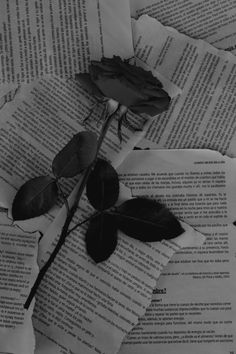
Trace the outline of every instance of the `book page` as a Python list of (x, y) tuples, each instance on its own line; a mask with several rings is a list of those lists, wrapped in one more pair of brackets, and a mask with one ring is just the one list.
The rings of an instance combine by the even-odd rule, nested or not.
[[(16, 82), (30, 81), (47, 73), (47, 64), (52, 55), (53, 59), (52, 71), (48, 71), (55, 76), (39, 78), (27, 85), (22, 83), (15, 92), (11, 91), (6, 94), (13, 84), (5, 84), (0, 113), (1, 146), (0, 187), (0, 206), (10, 208), (17, 189), (27, 180), (36, 176), (51, 173), (51, 164), (54, 157), (71, 138), (75, 134), (82, 130), (92, 130), (98, 133), (101, 126), (97, 123), (102, 112), (102, 107), (97, 107), (86, 125), (82, 123), (89, 113), (96, 100), (88, 95), (71, 77), (75, 73), (86, 69), (90, 59), (98, 59), (103, 55), (109, 56), (120, 55), (124, 58), (133, 56), (133, 48), (129, 9), (127, 2), (122, 0), (122, 7), (114, 1), (87, 1), (78, 3), (68, 1), (63, 9), (61, 1), (37, 1), (33, 3), (28, 1), (10, 1), (5, 0), (0, 16), (4, 29), (7, 25), (5, 19), (7, 18), (8, 28), (13, 30), (11, 37), (3, 37), (15, 51), (10, 53), (5, 42), (6, 55), (12, 54), (15, 61), (5, 60), (10, 66), (7, 71), (11, 77), (6, 81), (15, 80), (17, 70), (22, 70)], [(125, 155), (125, 151), (130, 151), (140, 135), (132, 132), (128, 129), (124, 129), (122, 147), (116, 135), (117, 123), (115, 121), (101, 150), (102, 155), (113, 161), (115, 165), (120, 163)], [(28, 39), (27, 45), (31, 46), (30, 37), (36, 41), (35, 54), (31, 75), (25, 80), (24, 75), (30, 72), (26, 66), (20, 69), (18, 60), (23, 60), (26, 64), (26, 56), (31, 55), (28, 46), (22, 54), (21, 26), (26, 26)], [(61, 203), (59, 200), (59, 205), (45, 216), (34, 219), (32, 223), (26, 222), (20, 223), (23, 228), (31, 230), (33, 224), (34, 229), (46, 230)], [(63, 185), (64, 194), (68, 194), (76, 183), (76, 179), (71, 179)], [(58, 33), (57, 48), (52, 43), (52, 36), (54, 32)], [(60, 41), (66, 39), (71, 48), (65, 48)], [(42, 44), (44, 55), (40, 57), (38, 48)], [(63, 59), (63, 54), (68, 60), (72, 60), (76, 65), (72, 65)], [(12, 19), (21, 17), (21, 23), (16, 27), (17, 22)], [(85, 55), (78, 45), (78, 40), (80, 45), (87, 49)], [(40, 73), (35, 73), (36, 67), (40, 69), (39, 60), (42, 66)], [(73, 73), (68, 71), (68, 65), (73, 69)], [(143, 125), (144, 119), (140, 118), (139, 123)], [(65, 21), (68, 17), (70, 21), (66, 26)], [(122, 37), (122, 45), (117, 45)], [(69, 55), (68, 51), (72, 51), (74, 55)], [(84, 30), (89, 37), (85, 38)], [(33, 35), (35, 30), (39, 36)], [(45, 38), (46, 29), (49, 33)]]
[(9, 221), (4, 213), (0, 213), (0, 303), (0, 353), (23, 354), (33, 354), (35, 347), (35, 340), (31, 316), (32, 316), (34, 301), (31, 305), (28, 311), (24, 310), (23, 305), (38, 273), (37, 256), (39, 234), (35, 233), (28, 234), (9, 224)]
[(109, 57), (115, 54), (127, 58), (132, 57), (133, 53), (129, 2), (125, 0), (115, 1), (117, 0), (69, 0), (65, 1), (57, 0), (1, 0), (0, 25), (0, 45), (1, 59), (0, 84), (12, 82), (16, 83), (29, 82), (42, 76), (49, 75), (64, 77), (71, 77), (76, 73), (86, 71), (91, 59), (98, 59), (105, 55)]
[(119, 354), (157, 354), (187, 354), (191, 353), (222, 354), (234, 353), (236, 346), (236, 301), (235, 297), (236, 287), (236, 228), (234, 224), (236, 212), (236, 178), (236, 160), (224, 157), (220, 153), (208, 150), (163, 150), (133, 151), (119, 168), (123, 183), (130, 187), (133, 195), (150, 197), (164, 203), (181, 219), (187, 222), (206, 236), (206, 242), (200, 248), (190, 247), (176, 253), (162, 273), (154, 290), (152, 302), (145, 315), (125, 339)]
[[(206, 238), (185, 223), (181, 224), (186, 231), (178, 237), (171, 240), (152, 243), (144, 243), (126, 236), (119, 231), (118, 244), (115, 251), (107, 261), (97, 264), (87, 255), (84, 240), (84, 233), (87, 227), (85, 224), (68, 235), (66, 241), (42, 282), (36, 294), (36, 303), (33, 316), (33, 320), (36, 336), (36, 354), (73, 353), (91, 354), (95, 353), (110, 354), (117, 353), (124, 337), (137, 322), (139, 317), (143, 315), (151, 300), (152, 292), (161, 271), (175, 252), (183, 247), (191, 245), (200, 246)], [(65, 216), (66, 211), (64, 207), (53, 222), (39, 244), (39, 266), (43, 265), (48, 258), (59, 236)], [(74, 223), (84, 220), (93, 212), (85, 197), (80, 203), (80, 207), (75, 216)], [(126, 187), (122, 193), (122, 198), (126, 200), (130, 197), (130, 192)]]
[[(77, 132), (84, 131), (93, 131), (99, 136), (103, 121), (102, 116), (104, 105), (97, 105), (89, 118), (85, 120), (96, 103), (96, 99), (88, 94), (77, 81), (55, 77), (37, 79), (29, 84), (23, 85), (18, 89), (12, 102), (6, 104), (0, 112), (0, 158), (1, 162), (0, 169), (0, 206), (11, 209), (12, 202), (17, 191), (23, 183), (31, 178), (42, 175), (52, 174), (51, 164), (56, 155)], [(100, 156), (111, 161), (114, 167), (118, 166), (133, 148), (144, 136), (148, 126), (152, 123), (146, 117), (128, 112), (127, 117), (139, 131), (135, 131), (132, 127), (122, 126), (122, 143), (117, 135), (118, 127), (118, 118), (114, 119), (108, 131), (100, 150)], [(63, 201), (59, 200), (59, 204), (45, 216), (35, 218), (31, 221), (18, 222), (25, 230), (39, 229), (44, 233)], [(68, 196), (77, 181), (78, 183), (79, 176), (73, 178), (61, 180), (63, 193)], [(182, 92), (178, 87), (162, 76), (165, 87), (171, 97), (175, 97)], [(138, 64), (149, 70), (140, 60)]]
[[(89, 119), (84, 123), (85, 118), (96, 101), (93, 97), (88, 94), (76, 81), (64, 79), (57, 77), (39, 79), (21, 88), (13, 101), (5, 106), (0, 113), (0, 158), (1, 162), (0, 169), (0, 199), (2, 207), (10, 208), (17, 189), (25, 182), (31, 178), (42, 175), (52, 174), (51, 165), (54, 157), (76, 133), (87, 130), (95, 132), (99, 136), (102, 122), (100, 118), (104, 107), (99, 105)], [(100, 155), (112, 161), (113, 165), (117, 166), (132, 149), (141, 138), (145, 132), (134, 132), (133, 129), (125, 128), (122, 131), (123, 140), (121, 144), (117, 134), (117, 121), (115, 118), (101, 147)], [(39, 227), (42, 231), (46, 230), (60, 204), (47, 214), (32, 221), (34, 228)], [(62, 180), (62, 188), (65, 195), (69, 195), (79, 177)], [(145, 119), (137, 115), (131, 115), (136, 118), (136, 123), (143, 127)], [(28, 221), (21, 223), (27, 228)]]
[(144, 148), (148, 147), (168, 149), (193, 148), (209, 148), (231, 156), (236, 155), (236, 141), (235, 137), (236, 125), (235, 113), (236, 109), (236, 95), (235, 91), (236, 79), (236, 57), (225, 51), (220, 51), (203, 41), (192, 39), (178, 32), (172, 28), (166, 27), (156, 20), (144, 14), (137, 21), (133, 20), (133, 27), (135, 50), (136, 56), (182, 89), (182, 94), (173, 99), (169, 109), (158, 117), (149, 128), (144, 141), (139, 145)]
[(164, 25), (173, 27), (179, 31), (189, 36), (200, 39), (203, 39), (218, 48), (230, 51), (234, 54), (236, 54), (236, 4), (234, 0), (187, 0), (183, 1), (163, 0), (130, 0), (131, 6), (131, 12), (133, 16), (137, 17), (144, 14), (147, 14), (157, 19)]

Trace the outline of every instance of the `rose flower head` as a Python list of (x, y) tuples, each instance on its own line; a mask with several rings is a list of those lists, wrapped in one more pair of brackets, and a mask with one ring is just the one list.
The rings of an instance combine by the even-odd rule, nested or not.
[(151, 117), (153, 117), (167, 110), (171, 100), (167, 92), (163, 90), (162, 84), (157, 78), (152, 75), (151, 71), (144, 70), (143, 68), (128, 63), (128, 59), (123, 61), (119, 56), (113, 56), (113, 58), (107, 58), (103, 57), (100, 61), (91, 61), (89, 68), (89, 73), (84, 73), (76, 74), (76, 78), (87, 91), (96, 97), (98, 101), (107, 102), (111, 101), (118, 103), (118, 106), (123, 108), (124, 113), (119, 122), (118, 135), (120, 135), (120, 129), (123, 120), (127, 123), (126, 113), (128, 109), (134, 113), (139, 114), (144, 113)]
[(135, 113), (145, 113), (152, 117), (168, 109), (170, 98), (168, 94), (163, 90), (161, 82), (151, 74), (152, 73), (134, 65), (129, 64), (127, 60), (123, 61), (119, 56), (113, 56), (113, 58), (107, 58), (103, 57), (100, 61), (91, 61), (89, 68), (89, 73), (81, 73), (76, 75), (76, 77), (87, 90), (92, 94), (100, 98), (104, 97), (113, 99), (126, 107)]

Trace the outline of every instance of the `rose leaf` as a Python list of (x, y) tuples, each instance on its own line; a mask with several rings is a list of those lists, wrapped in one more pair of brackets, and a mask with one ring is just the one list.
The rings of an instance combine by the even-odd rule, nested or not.
[(156, 201), (144, 198), (134, 198), (126, 201), (117, 208), (115, 213), (117, 226), (120, 230), (130, 237), (146, 242), (151, 242), (160, 241), (163, 239), (170, 239), (178, 236), (184, 232), (184, 231), (180, 223), (174, 215), (163, 205)]
[(74, 177), (88, 167), (93, 161), (96, 155), (97, 145), (97, 139), (96, 134), (91, 132), (83, 131), (73, 136), (72, 138), (64, 147), (55, 157), (52, 163), (52, 170), (54, 174), (57, 178), (64, 177)]
[(106, 213), (101, 213), (91, 219), (89, 226), (86, 233), (85, 239), (87, 252), (93, 260), (97, 263), (107, 260), (114, 251), (116, 247), (117, 243), (117, 228), (113, 216)]
[(119, 180), (118, 175), (116, 171), (109, 162), (102, 159), (98, 159), (94, 168), (90, 175), (87, 183), (86, 190), (87, 196), (92, 206), (96, 209), (101, 211), (109, 208), (113, 206), (117, 202), (119, 194)]
[(52, 177), (48, 176), (42, 176), (33, 178), (28, 181), (21, 186), (16, 195), (13, 201), (12, 210), (12, 214), (13, 220), (24, 220), (39, 216), (49, 211), (55, 203), (58, 195), (58, 190), (56, 182)]

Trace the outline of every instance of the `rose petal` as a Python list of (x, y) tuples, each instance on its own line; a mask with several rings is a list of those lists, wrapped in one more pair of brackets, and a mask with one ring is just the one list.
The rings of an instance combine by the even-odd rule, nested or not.
[(138, 89), (140, 88), (130, 85), (130, 83), (123, 77), (109, 78), (107, 77), (99, 76), (95, 83), (99, 88), (104, 95), (104, 96), (112, 98), (121, 104), (127, 107), (131, 106), (132, 105), (137, 105), (139, 101), (147, 100), (149, 98), (144, 93)]
[(136, 113), (145, 113), (149, 115), (154, 116), (162, 112), (168, 108), (170, 100), (170, 98), (166, 92), (162, 88), (162, 84), (157, 78), (153, 76), (151, 71), (147, 71), (142, 68), (128, 63), (128, 61), (124, 61), (118, 56), (113, 56), (113, 58), (107, 58), (103, 57), (100, 61), (92, 61), (89, 67), (90, 79), (101, 94), (107, 97), (112, 98), (121, 104), (127, 107), (132, 111)]
[(127, 63), (126, 61), (124, 62), (121, 60), (117, 60), (117, 62), (122, 70), (128, 75), (133, 76), (138, 80), (148, 84), (151, 85), (155, 86), (162, 87), (162, 83), (155, 77), (152, 75), (151, 71), (147, 71), (140, 67)]
[(153, 117), (167, 110), (168, 106), (169, 106), (170, 100), (161, 100), (160, 98), (160, 100), (150, 103), (146, 102), (146, 103), (144, 102), (138, 105), (134, 106), (130, 106), (129, 108), (132, 112), (140, 114), (142, 113), (146, 113), (147, 114), (151, 117)]
[(95, 67), (100, 70), (105, 71), (114, 72), (115, 68), (116, 69), (115, 65), (110, 65), (110, 63), (108, 64), (96, 61), (92, 61), (91, 63), (91, 67)]
[[(128, 63), (128, 61), (122, 61), (120, 57), (114, 55), (113, 58), (108, 58), (102, 57), (101, 62), (97, 61), (92, 61), (90, 66), (98, 68), (104, 72), (105, 71), (114, 72), (115, 75), (121, 74), (127, 78), (128, 80), (132, 81), (133, 84), (138, 85), (143, 87), (144, 86), (163, 87), (160, 81), (152, 75), (151, 71), (147, 71), (140, 67), (135, 66)], [(93, 74), (97, 74), (97, 70), (95, 70)]]
[(150, 99), (150, 100), (154, 99), (155, 100), (158, 98), (163, 98), (170, 99), (170, 98), (167, 92), (160, 88), (156, 87), (155, 88), (147, 87), (148, 88), (143, 88), (142, 91), (151, 98)]
[(99, 89), (91, 79), (90, 75), (87, 73), (80, 73), (75, 75), (75, 79), (79, 81), (83, 88), (87, 90), (91, 95), (94, 95), (99, 97), (103, 97), (103, 95), (101, 91)]
[[(168, 96), (164, 97), (151, 98), (149, 101), (143, 102), (145, 104), (152, 105), (158, 107), (163, 106), (168, 107), (171, 101), (171, 98)], [(142, 104), (142, 102), (139, 103)]]

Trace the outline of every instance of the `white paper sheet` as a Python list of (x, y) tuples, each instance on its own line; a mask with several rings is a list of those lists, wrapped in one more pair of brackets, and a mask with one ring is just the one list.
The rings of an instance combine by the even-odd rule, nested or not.
[(115, 1), (117, 0), (69, 0), (65, 1), (57, 0), (38, 0), (34, 1), (26, 0), (1, 0), (0, 25), (0, 44), (1, 60), (0, 83), (14, 83), (28, 82), (46, 75), (54, 75), (62, 77), (74, 76), (75, 73), (86, 71), (90, 59), (97, 59), (103, 56), (119, 55), (126, 58), (133, 57), (129, 2), (125, 0)]
[[(121, 0), (119, 4), (115, 1), (68, 1), (63, 3), (59, 1), (11, 1), (5, 0), (1, 2), (0, 20), (0, 41), (1, 63), (0, 78), (1, 132), (0, 137), (1, 153), (1, 167), (0, 206), (10, 208), (15, 192), (24, 181), (35, 175), (48, 173), (51, 169), (52, 156), (75, 134), (80, 130), (90, 129), (91, 122), (85, 127), (81, 126), (82, 119), (89, 113), (90, 104), (95, 102), (72, 80), (68, 79), (77, 72), (84, 71), (88, 66), (90, 59), (98, 59), (103, 55), (110, 56), (117, 55), (128, 58), (133, 56), (133, 48), (130, 19), (129, 4), (126, 0)], [(19, 344), (29, 336), (34, 341), (32, 329), (26, 328), (24, 333), (12, 332), (10, 336), (5, 336), (4, 341), (0, 341), (0, 350), (10, 350), (18, 344), (12, 341), (13, 334), (17, 336)], [(20, 224), (25, 229), (36, 229), (45, 230), (54, 216), (56, 209), (49, 214)], [(115, 144), (108, 142), (104, 144), (108, 153), (102, 153), (111, 158), (116, 154), (121, 157), (124, 145), (130, 152), (129, 139), (126, 134), (124, 138), (125, 143), (122, 148), (115, 148)], [(20, 87), (13, 102), (9, 103), (5, 96), (19, 82)], [(22, 349), (23, 354), (34, 354), (31, 349)], [(73, 182), (66, 186), (66, 192), (72, 188)], [(26, 322), (30, 320), (31, 309), (27, 313)], [(93, 115), (97, 117), (101, 112), (101, 108)], [(23, 85), (22, 82), (30, 83), (29, 86)], [(38, 79), (32, 83), (32, 79)], [(22, 354), (17, 352), (13, 354)]]
[[(4, 2), (0, 17), (3, 27), (8, 25), (12, 32), (12, 36), (4, 38), (15, 50), (9, 54), (6, 44), (4, 55), (13, 55), (15, 61), (5, 61), (10, 65), (8, 82), (17, 77), (17, 81), (25, 81), (24, 75), (29, 72), (26, 67), (20, 67), (18, 60), (26, 61), (24, 55), (30, 55), (29, 47), (22, 55), (21, 30), (27, 24), (27, 36), (35, 40), (37, 45), (32, 71), (26, 81), (28, 82), (39, 76), (53, 73), (62, 77), (54, 76), (38, 79), (28, 85), (21, 85), (15, 97), (13, 102), (6, 104), (4, 99), (0, 113), (1, 146), (0, 185), (0, 206), (10, 208), (17, 189), (28, 179), (35, 176), (51, 173), (51, 163), (56, 153), (71, 139), (73, 135), (82, 130), (94, 130), (98, 133), (100, 128), (96, 127), (96, 120), (102, 112), (102, 107), (98, 108), (85, 126), (81, 124), (95, 102), (74, 80), (64, 78), (87, 68), (90, 59), (98, 59), (103, 55), (109, 56), (118, 55), (124, 58), (133, 57), (133, 47), (129, 8), (128, 2), (122, 0), (122, 4), (115, 1), (97, 1), (75, 2), (69, 1), (65, 4), (55, 1), (26, 2), (20, 1)], [(124, 159), (125, 150), (130, 151), (140, 135), (124, 129), (124, 142), (121, 148), (118, 138), (114, 137), (116, 130), (115, 122), (111, 133), (102, 147), (102, 153), (114, 161), (114, 166)], [(36, 229), (45, 230), (50, 223), (58, 208), (50, 212), (47, 216), (34, 219), (32, 223), (26, 222), (20, 223), (23, 228), (27, 230)], [(69, 192), (75, 183), (75, 179), (63, 186), (65, 194)], [(60, 34), (57, 40), (58, 48), (55, 48), (55, 37), (53, 43), (52, 36), (55, 31)], [(61, 44), (64, 34), (67, 38), (67, 51)], [(52, 67), (48, 72), (47, 66), (51, 55), (54, 59)], [(42, 65), (41, 72), (35, 73), (36, 68), (40, 66), (38, 60)], [(42, 44), (44, 55), (37, 51)], [(21, 74), (16, 74), (17, 70), (21, 70)], [(47, 31), (47, 36), (40, 41)], [(73, 60), (74, 66), (70, 62), (66, 60)], [(89, 38), (84, 38), (86, 32)], [(33, 43), (27, 42), (28, 47)], [(73, 72), (69, 72), (68, 65)], [(74, 55), (69, 55), (71, 50)], [(16, 17), (18, 21), (12, 21)], [(16, 28), (19, 28), (16, 36)]]
[(133, 28), (135, 51), (137, 57), (162, 74), (182, 89), (182, 94), (173, 100), (168, 111), (160, 115), (149, 128), (145, 139), (139, 146), (144, 147), (171, 149), (176, 148), (209, 148), (234, 157), (236, 153), (236, 140), (235, 136), (236, 126), (236, 57), (225, 51), (220, 51), (203, 41), (190, 38), (169, 27), (165, 27), (155, 19), (145, 15), (133, 22)]
[(136, 17), (143, 14), (147, 14), (157, 19), (163, 24), (167, 26), (171, 26), (183, 33), (194, 38), (203, 39), (218, 48), (230, 51), (235, 54), (236, 52), (236, 4), (234, 0), (203, 0), (186, 0), (182, 1), (166, 0), (130, 0), (132, 15)]
[[(68, 236), (66, 242), (50, 268), (37, 293), (33, 321), (36, 334), (36, 354), (72, 353), (92, 354), (93, 353), (112, 354), (117, 352), (124, 337), (137, 322), (138, 318), (143, 315), (151, 300), (152, 291), (160, 272), (175, 252), (183, 247), (193, 245), (197, 246), (201, 245), (205, 238), (188, 225), (183, 223), (186, 232), (173, 240), (154, 243), (145, 244), (119, 233), (118, 246), (108, 261), (96, 265), (86, 253), (84, 241), (84, 227), (79, 228)], [(39, 258), (39, 264), (42, 265), (48, 257), (54, 247), (65, 217), (64, 207), (51, 225), (40, 243)], [(74, 222), (85, 219), (93, 211), (84, 198), (81, 203)], [(123, 192), (123, 197), (129, 197), (130, 192), (126, 188)]]
[(29, 291), (33, 284), (38, 273), (37, 256), (39, 234), (28, 234), (11, 225), (10, 224), (6, 214), (0, 213), (0, 353), (23, 354), (34, 354), (35, 340), (31, 317), (33, 309), (34, 301), (27, 312), (24, 310), (23, 306)]
[(236, 159), (231, 159), (213, 151), (207, 150), (163, 150), (133, 151), (119, 168), (123, 182), (132, 189), (132, 194), (136, 196), (143, 195), (156, 199), (166, 204), (178, 217), (187, 222), (206, 235), (206, 241), (201, 248), (190, 247), (177, 253), (172, 259), (162, 273), (157, 283), (152, 302), (145, 315), (125, 339), (120, 354), (185, 354), (223, 354), (234, 353), (236, 345), (236, 302), (235, 298), (236, 288), (236, 228), (233, 224), (236, 218)]

